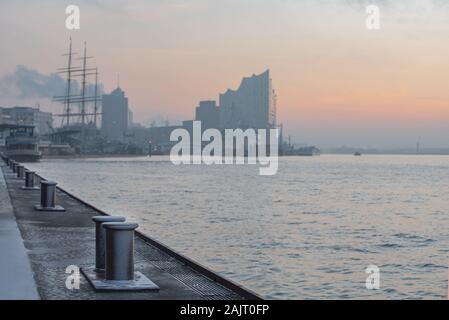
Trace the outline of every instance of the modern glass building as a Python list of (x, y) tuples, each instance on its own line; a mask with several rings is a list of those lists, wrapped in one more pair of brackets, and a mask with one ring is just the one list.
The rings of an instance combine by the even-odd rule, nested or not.
[(275, 95), (272, 86), (269, 70), (267, 70), (261, 74), (243, 78), (242, 82), (237, 90), (233, 90), (229, 89), (219, 97), (220, 121), (220, 127), (232, 129), (237, 128), (252, 128), (256, 129), (271, 128), (276, 126)]

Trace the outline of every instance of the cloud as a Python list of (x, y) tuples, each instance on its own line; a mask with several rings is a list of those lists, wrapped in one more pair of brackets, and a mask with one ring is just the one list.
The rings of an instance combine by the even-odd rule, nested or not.
[[(38, 71), (19, 64), (13, 73), (8, 74), (0, 79), (0, 94), (7, 97), (20, 99), (39, 98), (45, 98), (50, 99), (55, 96), (63, 95), (66, 89), (66, 80), (56, 73), (46, 74), (41, 73)], [(72, 94), (77, 94), (80, 90), (80, 86), (78, 82), (74, 81), (72, 83)], [(94, 85), (89, 83), (86, 87), (86, 95), (94, 95)], [(103, 85), (99, 83), (98, 90), (98, 94), (103, 94)]]
[(33, 98), (39, 97), (42, 98), (51, 98), (52, 96), (60, 94), (64, 92), (65, 82), (58, 74), (54, 74), (46, 75), (22, 65), (18, 65), (13, 73), (5, 75), (0, 81), (0, 93), (9, 97), (13, 96), (20, 99)]

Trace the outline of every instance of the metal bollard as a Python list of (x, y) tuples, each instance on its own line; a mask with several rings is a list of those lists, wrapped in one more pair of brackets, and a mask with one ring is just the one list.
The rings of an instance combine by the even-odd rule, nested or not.
[(17, 173), (17, 169), (18, 163), (14, 161), (12, 165), (12, 169), (13, 173)]
[(18, 165), (17, 168), (17, 178), (22, 179), (24, 178), (24, 166), (22, 165)]
[(95, 271), (98, 272), (105, 272), (105, 252), (106, 234), (105, 230), (102, 225), (103, 223), (110, 222), (123, 222), (126, 220), (125, 217), (117, 216), (95, 216), (91, 218), (95, 223), (95, 236), (96, 234), (95, 243), (96, 250)]
[[(139, 225), (135, 223), (109, 222), (114, 219), (126, 220), (124, 217), (103, 216), (96, 216), (92, 218), (96, 225), (96, 268), (86, 268), (82, 267), (80, 270), (96, 291), (146, 291), (159, 292), (160, 288), (153, 282), (140, 272), (134, 270), (134, 231)], [(106, 270), (99, 272), (102, 261)], [(103, 249), (103, 260), (101, 254), (101, 249)], [(100, 243), (103, 238), (103, 245)]]
[(65, 209), (59, 205), (55, 205), (56, 189), (56, 187), (57, 183), (52, 181), (41, 181), (41, 196), (40, 205), (35, 205), (35, 210), (42, 211), (65, 211)]
[(134, 230), (138, 227), (138, 223), (107, 222), (102, 224), (106, 231), (105, 264), (105, 280), (134, 280)]
[(21, 189), (28, 190), (37, 190), (40, 188), (36, 186), (35, 187), (34, 182), (35, 172), (33, 171), (25, 170), (25, 185), (21, 187)]

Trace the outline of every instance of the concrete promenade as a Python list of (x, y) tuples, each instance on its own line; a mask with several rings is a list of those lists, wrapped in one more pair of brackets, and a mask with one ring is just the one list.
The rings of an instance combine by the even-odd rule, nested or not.
[(17, 223), (13, 210), (10, 197), (7, 188), (3, 173), (0, 173), (0, 300), (8, 300), (23, 299), (30, 300), (39, 299), (36, 285), (30, 263)]
[(18, 179), (1, 160), (0, 181), (0, 198), (1, 202), (0, 225), (0, 298), (21, 299), (96, 299), (100, 300), (109, 299), (164, 299), (203, 300), (218, 299), (222, 300), (259, 299), (257, 295), (243, 287), (222, 277), (186, 258), (145, 235), (135, 234), (135, 270), (141, 272), (160, 287), (160, 292), (99, 292), (94, 290), (82, 274), (80, 278), (80, 289), (67, 289), (66, 284), (67, 277), (66, 268), (71, 265), (79, 267), (92, 267), (95, 262), (95, 232), (92, 216), (105, 214), (62, 190), (57, 189), (56, 204), (61, 205), (65, 208), (66, 212), (42, 212), (34, 210), (34, 205), (40, 203), (40, 190), (24, 190), (20, 188), (24, 184), (24, 180)]

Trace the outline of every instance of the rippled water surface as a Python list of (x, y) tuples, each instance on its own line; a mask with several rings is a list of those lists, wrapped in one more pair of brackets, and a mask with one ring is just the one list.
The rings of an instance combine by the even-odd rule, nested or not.
[[(59, 185), (109, 213), (124, 215), (138, 222), (142, 231), (231, 279), (241, 283), (268, 298), (303, 299), (319, 298), (336, 299), (418, 298), (435, 299), (447, 298), (447, 286), (449, 238), (449, 156), (333, 156), (323, 155), (319, 157), (281, 157), (277, 176), (259, 176), (256, 165), (235, 166), (173, 165), (166, 157), (140, 158), (103, 158), (71, 160), (53, 159), (27, 165), (48, 178), (58, 181)], [(366, 290), (365, 285), (365, 267), (374, 264), (380, 268), (381, 290)]]

